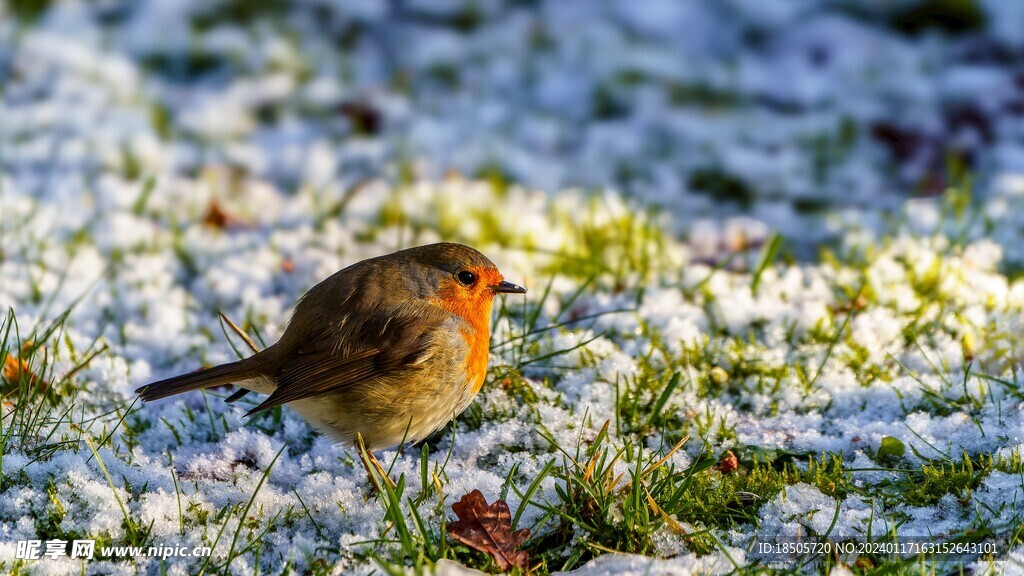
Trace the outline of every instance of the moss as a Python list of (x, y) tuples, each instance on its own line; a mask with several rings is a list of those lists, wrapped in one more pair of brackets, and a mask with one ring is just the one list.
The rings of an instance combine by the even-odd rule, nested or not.
[(899, 501), (915, 506), (932, 506), (947, 494), (951, 494), (963, 503), (970, 501), (973, 492), (995, 465), (993, 459), (981, 457), (977, 463), (968, 454), (964, 453), (961, 462), (937, 462), (924, 464), (918, 473), (910, 475), (904, 488), (899, 497)]

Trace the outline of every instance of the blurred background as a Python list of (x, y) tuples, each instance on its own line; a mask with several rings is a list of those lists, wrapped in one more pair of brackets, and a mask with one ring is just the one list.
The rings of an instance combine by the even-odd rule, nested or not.
[(804, 254), (850, 227), (875, 229), (908, 210), (923, 227), (933, 223), (950, 188), (985, 203), (990, 226), (979, 231), (1001, 242), (1011, 263), (1024, 257), (1013, 199), (1024, 192), (1024, 3), (1013, 0), (789, 0), (782, 2), (670, 0), (267, 0), (100, 0), (96, 2), (9, 0), (0, 7), (0, 168), (5, 189), (74, 203), (84, 192), (154, 181), (164, 187), (176, 177), (197, 177), (216, 166), (217, 178), (255, 178), (287, 194), (310, 189), (322, 198), (342, 198), (368, 179), (482, 178), (499, 187), (517, 184), (555, 194), (567, 187), (612, 188), (640, 202), (664, 207), (681, 233), (689, 234), (697, 256), (711, 256), (725, 241), (756, 242), (778, 229)]

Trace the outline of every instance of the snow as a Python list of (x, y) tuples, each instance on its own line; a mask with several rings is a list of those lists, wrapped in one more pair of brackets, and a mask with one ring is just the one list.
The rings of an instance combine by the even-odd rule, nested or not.
[(589, 562), (578, 569), (568, 572), (559, 572), (553, 573), (562, 576), (601, 576), (624, 575), (628, 576), (655, 575), (726, 574), (734, 570), (735, 565), (743, 563), (745, 555), (742, 549), (730, 548), (725, 553), (719, 552), (698, 558), (694, 553), (670, 559), (658, 559), (626, 554), (604, 555)]
[[(54, 438), (72, 438), (80, 446), (37, 459), (29, 446), (5, 447), (0, 504), (0, 561), (14, 554), (13, 542), (36, 535), (38, 518), (53, 518), (60, 532), (125, 536), (120, 499), (165, 545), (210, 543), (220, 527), (219, 509), (247, 503), (273, 461), (248, 518), (266, 533), (260, 555), (236, 558), (230, 569), (239, 575), (289, 560), (303, 572), (324, 540), (342, 549), (337, 570), (366, 573), (373, 567), (351, 552), (382, 533), (383, 510), (364, 499), (370, 488), (353, 451), (316, 435), (288, 408), (278, 418), (242, 419), (247, 404), (226, 405), (219, 390), (130, 408), (136, 386), (233, 357), (215, 311), (254, 325), (269, 344), (282, 333), (296, 298), (316, 282), (354, 261), (442, 238), (471, 243), (497, 262), (507, 277), (530, 286), (529, 305), (542, 307), (538, 326), (604, 313), (536, 336), (522, 351), (512, 344), (495, 348), (490, 365), (514, 367), (525, 358), (580, 347), (522, 371), (539, 400), (528, 408), (494, 384), (477, 399), (484, 421), (437, 440), (428, 460), (452, 497), (476, 488), (493, 501), (513, 468), (530, 480), (551, 456), (541, 426), (564, 448), (592, 435), (617, 412), (620, 388), (643, 377), (643, 356), (659, 371), (684, 373), (666, 406), (696, 435), (702, 417), (712, 422), (701, 439), (720, 451), (739, 444), (804, 452), (843, 452), (848, 468), (878, 468), (871, 456), (889, 435), (912, 447), (902, 461), (1019, 451), (1024, 444), (1024, 409), (1017, 389), (978, 377), (978, 370), (1017, 383), (1024, 321), (1024, 283), (1014, 273), (1024, 261), (1024, 149), (1019, 70), (997, 56), (1022, 50), (1017, 3), (982, 0), (987, 26), (964, 36), (906, 35), (829, 2), (624, 2), (406, 2), (306, 0), (283, 17), (236, 21), (216, 15), (223, 6), (194, 0), (55, 4), (30, 26), (0, 7), (0, 309), (16, 311), (21, 337), (70, 308), (69, 320), (47, 351), (57, 377), (75, 371), (74, 420), (52, 422)], [(1018, 518), (1021, 478), (994, 471), (966, 503), (945, 496), (936, 506), (882, 510), (851, 496), (837, 502), (806, 483), (790, 486), (760, 509), (761, 525), (744, 527), (734, 541), (827, 530), (838, 506), (834, 538), (863, 538), (869, 518), (904, 513), (906, 534), (955, 534), (979, 517), (998, 525)], [(669, 558), (601, 555), (573, 575), (719, 573), (749, 561), (739, 546), (699, 557), (668, 534)], [(958, 219), (945, 188), (956, 184), (944, 164), (947, 143), (968, 155), (981, 217)], [(765, 241), (779, 230), (800, 259), (766, 268), (755, 291), (750, 271), (757, 249), (719, 267), (724, 257)], [(593, 260), (609, 269), (569, 309), (561, 307), (586, 279), (553, 253)], [(407, 495), (421, 491), (418, 452), (388, 450), (380, 456), (407, 478)], [(843, 256), (860, 255), (864, 268), (814, 258), (825, 239)], [(114, 489), (81, 439), (82, 432), (110, 441), (99, 449)], [(521, 313), (496, 327), (493, 343), (521, 335)], [(223, 230), (201, 222), (214, 200), (231, 219)], [(35, 563), (41, 573), (80, 573), (71, 560)], [(355, 101), (379, 118), (366, 126), (340, 109)], [(858, 485), (880, 485), (894, 474), (876, 470), (854, 473)], [(693, 462), (697, 441), (672, 458), (677, 467)], [(554, 480), (547, 478), (534, 499), (555, 500)], [(134, 574), (124, 563), (103, 561), (95, 569)], [(1006, 572), (1024, 559), (1021, 547), (1006, 553)], [(692, 366), (701, 353), (714, 360), (714, 373)], [(427, 521), (437, 522), (435, 495), (423, 503)], [(521, 524), (530, 525), (543, 515), (527, 505)], [(720, 181), (700, 183), (693, 175), (714, 169)], [(197, 568), (184, 560), (168, 565), (170, 574)], [(596, 254), (588, 231), (607, 236)], [(931, 177), (940, 187), (911, 197)], [(142, 558), (139, 571), (157, 571), (156, 562)], [(105, 348), (81, 370), (83, 354)], [(446, 563), (436, 573), (464, 573)], [(650, 271), (630, 268), (647, 258)]]

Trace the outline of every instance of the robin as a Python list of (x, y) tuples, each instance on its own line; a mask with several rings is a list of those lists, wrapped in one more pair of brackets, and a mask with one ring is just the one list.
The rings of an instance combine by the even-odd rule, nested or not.
[(148, 384), (136, 390), (144, 401), (155, 400), (188, 391), (232, 383), (242, 389), (228, 400), (236, 400), (250, 391), (270, 395), (246, 416), (288, 403), (312, 425), (343, 442), (358, 445), (364, 439), (366, 450), (384, 449), (406, 441), (416, 442), (440, 429), (467, 407), (485, 380), (489, 355), (490, 319), (493, 298), (499, 294), (526, 294), (526, 288), (506, 281), (494, 264), (476, 249), (453, 243), (438, 243), (404, 250), (355, 263), (314, 286), (298, 301), (292, 319), (278, 342), (248, 358)]

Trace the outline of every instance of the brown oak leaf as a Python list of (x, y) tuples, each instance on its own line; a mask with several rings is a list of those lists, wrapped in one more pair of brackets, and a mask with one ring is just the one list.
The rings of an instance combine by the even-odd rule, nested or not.
[(451, 506), (460, 520), (448, 524), (448, 533), (454, 539), (474, 549), (490, 554), (504, 571), (508, 571), (514, 566), (525, 568), (529, 566), (528, 552), (516, 549), (530, 537), (529, 529), (512, 530), (510, 510), (507, 503), (499, 499), (489, 506), (480, 490), (473, 490)]

